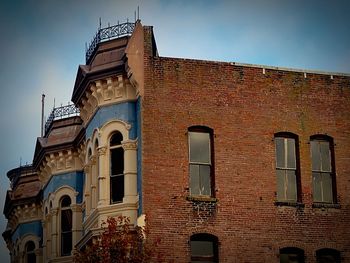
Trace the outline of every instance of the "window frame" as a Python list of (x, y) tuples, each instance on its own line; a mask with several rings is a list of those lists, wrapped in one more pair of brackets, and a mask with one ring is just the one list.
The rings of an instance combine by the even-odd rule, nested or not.
[[(60, 246), (60, 255), (63, 256), (69, 256), (72, 254), (73, 246), (73, 212), (71, 208), (72, 201), (69, 195), (63, 195), (60, 200)], [(64, 232), (62, 228), (63, 222), (63, 213), (64, 211), (68, 211), (70, 210), (71, 211), (70, 214), (71, 225), (70, 230), (65, 231)], [(65, 252), (64, 241), (66, 235), (68, 235), (70, 238), (71, 247), (70, 248), (70, 252), (68, 253)], [(65, 198), (69, 198), (70, 203), (68, 204), (70, 205), (63, 205), (63, 200), (64, 202)]]
[[(189, 244), (190, 254), (191, 259), (190, 262), (198, 262), (203, 261), (216, 263), (219, 262), (219, 244), (218, 237), (214, 235), (207, 233), (197, 233), (190, 236)], [(209, 258), (205, 256), (195, 255), (192, 254), (192, 242), (197, 242), (195, 241), (200, 241), (211, 242), (213, 247), (213, 253), (212, 257)]]
[[(291, 170), (295, 171), (296, 191), (296, 198), (295, 200), (289, 199), (280, 199), (279, 200), (278, 195), (276, 190), (276, 197), (277, 202), (288, 203), (301, 203), (302, 201), (301, 184), (300, 163), (299, 139), (299, 136), (293, 133), (289, 132), (278, 132), (274, 134), (274, 138), (275, 162), (275, 167), (276, 189), (277, 189), (278, 185), (276, 184), (278, 184), (277, 180), (278, 180), (277, 170)], [(295, 169), (285, 167), (285, 168), (278, 167), (277, 160), (278, 157), (277, 150), (276, 138), (291, 139), (293, 139), (295, 148), (294, 150), (295, 158)], [(288, 160), (288, 155), (284, 157)]]
[[(188, 152), (189, 186), (190, 196), (195, 197), (215, 197), (215, 164), (214, 159), (215, 161), (214, 154), (214, 138), (213, 129), (210, 128), (206, 126), (192, 126), (188, 128), (187, 134)], [(210, 193), (209, 195), (199, 194), (193, 194), (191, 190), (192, 189), (191, 184), (191, 164), (194, 165), (198, 165), (209, 166), (210, 168), (210, 176), (209, 174), (210, 182)], [(191, 143), (190, 138), (190, 133), (201, 133), (208, 134), (209, 136), (209, 163), (207, 163), (195, 162), (191, 161), (191, 151), (190, 147)]]
[[(313, 197), (313, 202), (317, 204), (317, 203), (322, 204), (337, 204), (337, 197), (336, 176), (335, 158), (334, 145), (334, 139), (330, 136), (321, 134), (318, 134), (310, 136), (310, 143), (309, 141), (310, 146), (311, 168), (312, 191)], [(330, 171), (314, 170), (313, 169), (312, 143), (314, 141), (328, 142), (329, 147), (330, 159), (330, 163), (331, 167)], [(331, 184), (332, 195), (332, 199), (331, 202), (330, 202), (323, 200), (319, 201), (315, 201), (314, 188), (314, 178), (313, 173), (328, 174), (330, 174), (332, 186)], [(321, 191), (325, 191), (322, 188)]]
[[(28, 263), (32, 263), (34, 259), (34, 262), (37, 262), (35, 250), (36, 250), (35, 242), (31, 240), (30, 240), (25, 243), (25, 262)], [(34, 247), (32, 250), (28, 250), (29, 243), (30, 245), (31, 243), (35, 246)], [(30, 257), (32, 256), (33, 258)]]
[[(125, 152), (122, 145), (122, 141), (124, 140), (123, 134), (120, 131), (116, 130), (111, 133), (111, 134), (108, 141), (109, 141), (109, 165), (110, 185), (110, 204), (115, 204), (122, 203), (125, 196), (125, 176), (124, 171), (125, 167)], [(112, 151), (117, 149), (121, 149), (123, 153), (122, 155), (123, 157), (123, 161), (122, 159), (123, 165), (123, 173), (114, 175), (112, 175)], [(119, 200), (114, 201), (113, 198), (113, 188), (112, 181), (114, 177), (116, 181), (117, 177), (122, 177), (123, 184), (122, 189), (123, 187), (123, 197)], [(115, 145), (111, 145), (111, 141), (114, 135), (118, 134), (118, 132), (121, 137), (120, 144)]]

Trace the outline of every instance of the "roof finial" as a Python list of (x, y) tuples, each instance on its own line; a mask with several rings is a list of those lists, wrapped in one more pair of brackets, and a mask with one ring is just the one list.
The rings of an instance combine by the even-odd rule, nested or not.
[(101, 16), (99, 19), (99, 29), (101, 29)]

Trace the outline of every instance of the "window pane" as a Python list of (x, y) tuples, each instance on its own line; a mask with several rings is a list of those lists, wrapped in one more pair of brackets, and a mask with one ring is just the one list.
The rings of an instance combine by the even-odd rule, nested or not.
[(30, 252), (27, 256), (27, 263), (36, 263), (36, 256), (34, 252)]
[(191, 241), (191, 255), (194, 256), (214, 256), (214, 252), (213, 243), (212, 241)]
[(320, 148), (322, 164), (322, 171), (331, 171), (330, 151), (329, 146), (329, 142), (325, 141), (321, 141), (323, 142), (320, 142)]
[(332, 185), (332, 181), (331, 174), (329, 173), (322, 173), (322, 183), (323, 197), (323, 201), (326, 202), (331, 203), (333, 202)]
[(61, 211), (61, 230), (62, 232), (71, 231), (72, 227), (72, 210), (70, 209), (66, 209)]
[(288, 138), (287, 141), (287, 167), (290, 168), (296, 168), (295, 148), (295, 140), (291, 138)]
[(26, 245), (26, 251), (28, 252), (36, 250), (35, 249), (35, 245), (33, 241), (28, 241)]
[(116, 148), (111, 150), (111, 175), (118, 175), (123, 174), (124, 170), (124, 152), (123, 148), (119, 147), (121, 148)]
[(72, 232), (68, 232), (66, 233), (62, 233), (61, 237), (61, 253), (63, 256), (72, 254), (71, 253), (72, 247)]
[(321, 173), (314, 172), (312, 173), (313, 177), (313, 200), (317, 202), (322, 202), (322, 186), (321, 182), (322, 178), (321, 177)]
[(297, 192), (296, 179), (296, 175), (294, 170), (287, 170), (286, 173), (286, 183), (287, 195), (287, 199), (291, 201), (296, 201), (297, 199)]
[(64, 196), (62, 199), (61, 203), (61, 207), (69, 207), (71, 204), (71, 200), (69, 196)]
[(190, 162), (209, 163), (211, 163), (210, 158), (210, 138), (209, 133), (193, 132), (189, 132), (190, 158)]
[(279, 168), (285, 168), (285, 155), (284, 142), (284, 138), (277, 138), (279, 137), (275, 138), (276, 154), (276, 166)]
[(312, 170), (315, 171), (321, 171), (321, 160), (319, 142), (317, 141), (311, 141), (311, 146), (312, 164)]
[(281, 249), (286, 251), (281, 251), (280, 249), (280, 262), (283, 263), (304, 263), (304, 254), (303, 250), (295, 248), (289, 248), (285, 249)]
[(113, 134), (110, 140), (110, 146), (113, 146), (120, 145), (122, 140), (123, 140), (123, 137), (121, 133), (119, 132), (117, 132)]
[(318, 263), (339, 263), (341, 262), (340, 257), (340, 252), (334, 249), (321, 249), (316, 252), (317, 262)]
[(110, 178), (111, 182), (111, 201), (112, 203), (117, 202), (121, 202), (123, 201), (124, 193), (124, 175), (121, 175), (119, 176), (112, 177)]
[(199, 165), (200, 179), (200, 191), (201, 195), (211, 195), (211, 185), (210, 170), (210, 166), (208, 165)]
[(280, 263), (289, 263), (289, 255), (285, 254), (281, 254), (280, 257)]
[(277, 176), (277, 200), (286, 200), (285, 185), (285, 170), (276, 170)]
[(190, 191), (191, 195), (200, 195), (199, 171), (199, 165), (196, 165), (190, 164)]

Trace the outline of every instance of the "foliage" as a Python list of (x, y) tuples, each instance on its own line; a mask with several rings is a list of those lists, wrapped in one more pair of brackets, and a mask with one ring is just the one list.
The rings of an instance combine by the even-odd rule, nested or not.
[(87, 263), (92, 262), (97, 263), (101, 262), (106, 263), (147, 263), (151, 262), (152, 254), (151, 246), (145, 241), (145, 229), (138, 226), (134, 226), (130, 224), (130, 219), (126, 217), (120, 216), (116, 218), (111, 217), (107, 219), (107, 222), (102, 223), (102, 232), (97, 236), (93, 238), (83, 251), (76, 252), (74, 256), (74, 262), (79, 263)]

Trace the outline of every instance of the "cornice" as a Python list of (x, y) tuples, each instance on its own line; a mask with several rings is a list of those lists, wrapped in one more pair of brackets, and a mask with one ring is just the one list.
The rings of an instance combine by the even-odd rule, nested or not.
[(122, 63), (117, 66), (113, 67), (110, 67), (106, 69), (97, 70), (92, 72), (87, 72), (83, 73), (80, 67), (78, 70), (76, 79), (80, 78), (80, 81), (76, 82), (72, 96), (72, 101), (76, 104), (80, 103), (80, 102), (86, 91), (86, 89), (90, 84), (99, 79), (100, 79), (113, 75), (118, 74), (122, 74), (126, 73), (125, 70), (125, 65)]
[(99, 108), (105, 106), (126, 101), (133, 101), (137, 99), (136, 90), (127, 77), (122, 74), (111, 76), (93, 81), (88, 86), (85, 90), (84, 95), (80, 101), (78, 105), (80, 112), (80, 116), (83, 121), (83, 125), (86, 127)]
[(45, 159), (43, 160), (38, 172), (39, 178), (43, 185), (47, 185), (46, 184), (52, 175), (56, 174), (61, 173), (71, 172), (84, 169), (83, 168), (79, 153), (76, 149), (70, 149), (69, 150), (65, 150), (45, 155)]

